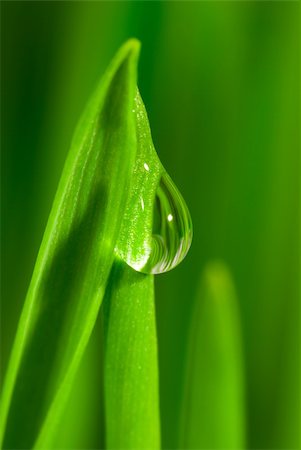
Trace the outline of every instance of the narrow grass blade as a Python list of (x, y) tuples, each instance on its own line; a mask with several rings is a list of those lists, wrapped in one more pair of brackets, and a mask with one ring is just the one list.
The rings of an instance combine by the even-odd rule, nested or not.
[(1, 438), (4, 448), (50, 448), (52, 435), (69, 391), (73, 378), (95, 322), (113, 262), (113, 252), (124, 210), (136, 150), (135, 123), (132, 111), (136, 87), (136, 69), (140, 43), (131, 39), (120, 50), (115, 57), (86, 109), (77, 129), (58, 189), (40, 250), (18, 329), (3, 392), (1, 404)]
[(204, 273), (197, 298), (192, 322), (188, 360), (187, 375), (182, 414), (183, 418), (182, 424), (180, 448), (193, 449), (245, 449), (245, 422), (244, 383), (240, 325), (236, 296), (229, 272), (223, 264), (219, 263), (209, 264)]
[(160, 443), (157, 343), (156, 333), (154, 299), (154, 281), (152, 275), (146, 275), (136, 272), (121, 261), (116, 261), (110, 278), (108, 294), (105, 303), (105, 327), (106, 331), (105, 348), (105, 395), (106, 417), (106, 443), (108, 449), (160, 449)]

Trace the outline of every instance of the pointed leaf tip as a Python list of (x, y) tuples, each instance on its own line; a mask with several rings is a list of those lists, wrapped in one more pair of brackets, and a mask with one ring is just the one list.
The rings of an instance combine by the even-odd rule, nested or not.
[(138, 61), (141, 45), (140, 41), (134, 38), (132, 38), (127, 41), (121, 46), (116, 54), (115, 60), (119, 62), (120, 65), (123, 61), (128, 60), (132, 62), (134, 66), (136, 66)]
[(130, 53), (138, 56), (141, 47), (141, 43), (138, 39), (134, 38), (130, 38), (122, 45), (121, 50), (122, 52), (122, 49), (126, 50), (126, 48), (129, 52)]

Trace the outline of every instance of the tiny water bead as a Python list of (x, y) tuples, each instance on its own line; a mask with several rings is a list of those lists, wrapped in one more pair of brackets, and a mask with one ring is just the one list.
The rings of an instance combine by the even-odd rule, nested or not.
[(185, 257), (190, 247), (192, 239), (192, 224), (190, 214), (186, 204), (182, 196), (167, 173), (165, 172), (161, 177), (157, 190), (154, 204), (152, 237), (151, 237), (149, 257), (145, 265), (141, 270), (143, 272), (157, 274), (166, 272), (177, 266)]
[(131, 186), (118, 240), (115, 249), (116, 254), (121, 258), (131, 267), (137, 271), (149, 274), (158, 274), (166, 272), (177, 266), (185, 257), (190, 247), (192, 239), (192, 222), (188, 208), (182, 196), (163, 167), (153, 145), (147, 115), (144, 106), (138, 91), (135, 101), (135, 109), (137, 137), (137, 151)]

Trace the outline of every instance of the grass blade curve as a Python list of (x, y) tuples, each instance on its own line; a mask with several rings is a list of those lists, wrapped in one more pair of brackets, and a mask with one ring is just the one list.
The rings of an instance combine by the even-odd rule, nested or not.
[(130, 40), (119, 51), (106, 72), (87, 107), (77, 128), (58, 189), (38, 257), (20, 321), (3, 391), (1, 405), (0, 440), (5, 448), (50, 448), (52, 435), (69, 391), (71, 383), (95, 322), (113, 262), (113, 249), (117, 238), (125, 204), (136, 149), (135, 140), (135, 123), (132, 111), (136, 85), (136, 74), (139, 44), (136, 40)]

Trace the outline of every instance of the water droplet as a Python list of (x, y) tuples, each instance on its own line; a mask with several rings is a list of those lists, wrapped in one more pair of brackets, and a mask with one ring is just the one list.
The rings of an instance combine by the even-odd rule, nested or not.
[[(154, 205), (149, 205), (149, 201), (146, 198), (147, 207), (151, 207), (153, 216), (152, 221), (152, 231), (143, 225), (149, 221), (149, 212), (145, 215), (146, 211), (143, 199), (140, 195), (140, 214), (132, 216), (131, 232), (129, 237), (124, 229), (123, 234), (123, 238), (119, 239), (116, 251), (131, 267), (140, 272), (156, 274), (163, 273), (172, 269), (178, 265), (185, 257), (190, 247), (192, 238), (192, 223), (189, 211), (183, 198), (171, 179), (165, 171), (161, 176), (156, 192)], [(131, 210), (133, 214), (133, 206)]]
[(185, 257), (190, 247), (192, 239), (192, 223), (189, 211), (185, 202), (182, 196), (166, 172), (162, 176), (156, 194), (156, 200), (153, 215), (158, 215), (158, 219), (153, 221), (153, 230), (151, 242), (151, 249), (148, 260), (141, 271), (148, 273), (163, 273), (172, 269), (178, 265)]
[(139, 272), (157, 274), (166, 272), (177, 266), (185, 257), (190, 247), (192, 239), (192, 223), (189, 211), (182, 196), (160, 162), (152, 143), (147, 116), (141, 99), (138, 93), (136, 100), (137, 136), (137, 155), (133, 172), (131, 188), (115, 252), (130, 266)]

